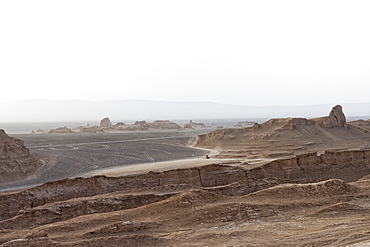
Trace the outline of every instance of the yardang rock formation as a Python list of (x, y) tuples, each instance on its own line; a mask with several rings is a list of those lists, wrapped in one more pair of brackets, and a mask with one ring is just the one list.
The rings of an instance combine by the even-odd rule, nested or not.
[(329, 116), (322, 119), (323, 123), (322, 122), (322, 127), (326, 128), (341, 127), (347, 127), (346, 117), (345, 116), (340, 105), (335, 105), (337, 106), (334, 106), (329, 114)]
[(103, 118), (100, 122), (100, 128), (107, 129), (111, 128), (112, 126), (112, 124), (109, 118), (107, 117), (105, 118)]
[(4, 183), (13, 182), (19, 180), (25, 179), (36, 172), (42, 165), (41, 161), (40, 161), (30, 154), (28, 149), (25, 146), (23, 141), (19, 139), (11, 137), (6, 134), (4, 130), (0, 129), (0, 183)]
[(275, 158), (324, 150), (334, 150), (364, 148), (370, 148), (370, 135), (369, 130), (370, 122), (366, 121), (357, 121), (353, 123), (347, 123), (341, 106), (334, 106), (328, 117), (314, 118), (316, 119), (294, 118), (271, 119), (264, 123), (260, 124), (256, 124), (251, 127), (242, 128), (220, 129), (207, 134), (198, 136), (198, 138), (196, 146), (204, 148), (217, 148), (220, 152), (219, 158), (244, 158), (248, 159), (263, 158)]

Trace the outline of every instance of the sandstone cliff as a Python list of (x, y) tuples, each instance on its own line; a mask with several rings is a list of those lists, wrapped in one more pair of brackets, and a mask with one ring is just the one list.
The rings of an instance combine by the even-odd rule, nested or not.
[[(173, 189), (178, 192), (183, 185), (185, 189), (192, 187), (205, 187), (225, 195), (244, 195), (273, 185), (301, 179), (323, 179), (338, 178), (347, 181), (354, 181), (370, 173), (370, 150), (353, 150), (337, 152), (328, 151), (323, 154), (311, 153), (300, 155), (287, 159), (275, 160), (261, 166), (255, 167), (245, 164), (241, 166), (213, 165), (183, 169), (172, 170), (161, 172), (150, 172), (145, 174), (116, 177), (97, 176), (88, 178), (79, 178), (67, 179), (46, 183), (40, 186), (18, 193), (0, 196), (0, 203), (4, 206), (0, 210), (0, 220), (16, 216), (19, 210), (24, 210), (59, 201), (64, 201), (81, 197), (89, 197), (118, 191), (147, 190), (158, 190), (165, 189), (167, 193), (173, 193)], [(174, 186), (169, 192), (167, 186)]]
[(29, 150), (25, 146), (23, 141), (16, 138), (10, 137), (6, 134), (4, 130), (0, 129), (0, 183), (4, 183), (11, 182), (19, 180), (24, 179), (30, 176), (35, 172), (41, 167), (42, 163), (34, 157), (30, 155)]

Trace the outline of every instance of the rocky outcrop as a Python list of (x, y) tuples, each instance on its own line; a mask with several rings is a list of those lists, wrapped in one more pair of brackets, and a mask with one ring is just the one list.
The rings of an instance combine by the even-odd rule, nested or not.
[(24, 142), (20, 139), (11, 137), (6, 134), (4, 130), (0, 129), (0, 160), (6, 160), (11, 159), (24, 158), (29, 156), (29, 150), (24, 146)]
[(180, 128), (182, 127), (177, 124), (168, 120), (157, 120), (150, 124), (149, 123), (149, 128), (158, 129), (182, 129)]
[(124, 123), (122, 122), (118, 122), (114, 125), (112, 125), (112, 128), (118, 130), (123, 130), (128, 126)]
[(206, 128), (206, 125), (203, 123), (198, 123), (194, 122), (191, 120), (190, 119), (189, 123), (186, 124), (182, 127), (185, 129), (191, 129), (202, 128)]
[[(352, 151), (328, 151), (322, 154), (310, 153), (286, 159), (276, 160), (260, 166), (241, 164), (234, 166), (213, 164), (205, 166), (188, 168), (118, 177), (97, 176), (86, 178), (75, 178), (49, 182), (37, 187), (15, 193), (0, 195), (0, 245), (5, 246), (179, 246), (176, 244), (162, 243), (158, 245), (157, 236), (167, 236), (162, 241), (174, 232), (178, 233), (185, 230), (187, 234), (194, 231), (194, 227), (201, 224), (205, 227), (224, 227), (226, 223), (253, 221), (258, 220), (258, 224), (264, 220), (272, 217), (275, 222), (277, 217), (288, 210), (292, 210), (292, 214), (281, 216), (285, 223), (286, 218), (301, 216), (300, 221), (306, 216), (315, 217), (309, 213), (317, 211), (321, 215), (328, 211), (338, 212), (335, 205), (320, 212), (322, 208), (356, 198), (363, 204), (367, 202), (369, 197), (361, 187), (343, 181), (350, 181), (370, 173), (370, 150), (354, 150)], [(349, 207), (356, 213), (368, 215), (369, 209)], [(175, 221), (180, 226), (174, 226)], [(278, 246), (287, 246), (285, 243)], [(226, 238), (231, 234), (227, 232)]]
[(129, 125), (122, 129), (125, 130), (129, 130), (133, 131), (142, 130), (166, 130), (164, 129), (172, 130), (176, 130), (181, 129), (181, 126), (168, 120), (156, 120), (155, 122), (149, 123), (145, 121), (136, 121), (133, 125)]
[(128, 127), (124, 129), (126, 130), (132, 131), (143, 130), (148, 130), (149, 127), (147, 122), (143, 120), (144, 121), (135, 121), (135, 123), (131, 125), (127, 126)]
[(343, 127), (347, 127), (346, 118), (342, 110), (342, 107), (339, 105), (337, 105), (333, 107), (328, 117), (325, 118), (322, 125), (324, 128)]
[(103, 132), (103, 129), (97, 126), (90, 126), (92, 127), (88, 126), (90, 127), (84, 127), (80, 128), (80, 133), (96, 133)]
[[(164, 193), (159, 195), (153, 194), (145, 194), (133, 195), (122, 192), (123, 193), (110, 193), (100, 196), (84, 197), (80, 199), (74, 199), (50, 203), (40, 206), (31, 208), (24, 210), (20, 210), (16, 217), (4, 221), (0, 223), (0, 229), (23, 229), (39, 225), (52, 223), (57, 221), (61, 221), (84, 215), (129, 209), (138, 207), (166, 199), (172, 196), (174, 193)], [(43, 215), (43, 218), (38, 216)]]
[[(259, 167), (237, 166), (217, 165), (213, 164), (205, 166), (159, 172), (150, 172), (145, 174), (116, 177), (97, 176), (88, 178), (79, 178), (67, 179), (46, 183), (40, 186), (16, 193), (0, 196), (0, 221), (16, 216), (22, 210), (33, 212), (30, 208), (41, 210), (43, 205), (61, 201), (65, 201), (75, 198), (90, 197), (118, 191), (149, 190), (160, 190), (164, 188), (179, 192), (185, 188), (180, 186), (186, 185), (185, 189), (200, 187), (206, 188), (211, 191), (226, 195), (243, 195), (278, 184), (297, 181), (301, 179), (310, 179), (314, 181), (334, 178), (349, 181), (354, 181), (370, 173), (370, 150), (339, 151), (328, 151), (321, 155), (311, 153), (294, 157), (289, 159), (275, 160)], [(114, 203), (111, 199), (104, 199), (109, 205), (109, 200)], [(100, 201), (98, 205), (102, 205), (104, 201)]]
[(151, 123), (144, 121), (137, 121), (133, 124), (126, 124), (122, 122), (119, 122), (113, 125), (108, 117), (100, 120), (100, 126), (81, 126), (73, 129), (73, 130), (66, 128), (68, 127), (63, 127), (55, 129), (49, 131), (49, 133), (96, 133), (100, 132), (123, 131), (136, 131), (157, 130), (178, 130), (182, 127), (175, 123), (168, 120), (157, 120)]
[(250, 169), (247, 171), (248, 177), (258, 178), (275, 177), (288, 179), (307, 178), (324, 179), (335, 178), (342, 179), (346, 181), (354, 181), (370, 173), (370, 150), (350, 150), (348, 151), (327, 151), (320, 155), (316, 153), (308, 153), (295, 156), (291, 158), (275, 160), (256, 168)]
[(41, 167), (42, 163), (34, 157), (30, 155), (29, 150), (25, 146), (23, 141), (19, 139), (11, 137), (6, 134), (4, 130), (0, 129), (0, 183), (5, 183), (15, 181), (26, 178), (31, 175), (35, 172)]
[[(243, 157), (251, 159), (260, 158), (278, 158), (309, 152), (332, 149), (342, 150), (346, 149), (365, 148), (370, 147), (370, 128), (366, 121), (346, 123), (345, 117), (340, 106), (336, 106), (328, 117), (317, 118), (313, 119), (299, 118), (288, 118), (272, 119), (260, 124), (255, 123), (252, 127), (237, 128), (219, 129), (204, 135), (199, 135), (196, 144), (197, 147), (214, 149), (212, 148), (217, 148), (220, 153), (219, 158), (242, 158), (241, 153), (243, 153)], [(233, 154), (231, 150), (235, 151)]]
[(51, 133), (56, 133), (60, 134), (71, 133), (76, 133), (74, 132), (70, 129), (65, 126), (63, 127), (61, 127), (56, 129), (52, 129), (48, 132)]
[(103, 118), (100, 122), (100, 128), (107, 129), (111, 128), (112, 126), (112, 124), (109, 118), (107, 117), (105, 118)]
[(4, 206), (0, 210), (0, 220), (16, 216), (19, 210), (32, 208), (46, 204), (81, 197), (89, 197), (119, 191), (140, 190), (157, 188), (170, 185), (183, 184), (200, 187), (219, 186), (228, 184), (245, 178), (245, 170), (239, 167), (233, 167), (218, 165), (209, 165), (211, 166), (197, 167), (186, 169), (181, 169), (155, 173), (151, 172), (144, 174), (119, 177), (112, 177), (98, 176), (87, 178), (77, 178), (60, 180), (46, 183), (40, 186), (17, 193), (8, 195), (0, 196), (0, 204)]

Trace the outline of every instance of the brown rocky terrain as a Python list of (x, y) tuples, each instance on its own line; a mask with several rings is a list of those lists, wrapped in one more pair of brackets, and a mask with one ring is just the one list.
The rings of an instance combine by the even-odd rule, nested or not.
[(116, 177), (97, 176), (93, 177), (68, 179), (46, 183), (40, 186), (19, 192), (1, 195), (0, 200), (2, 207), (0, 213), (0, 242), (5, 246), (188, 246), (325, 246), (329, 245), (340, 246), (370, 240), (368, 229), (368, 212), (370, 212), (370, 179), (366, 176), (357, 182), (349, 183), (370, 173), (370, 150), (354, 150), (350, 151), (326, 152), (322, 154), (312, 153), (288, 159), (276, 160), (257, 167), (243, 163), (231, 165), (212, 164), (205, 166)]
[(368, 120), (361, 120), (363, 119), (355, 121), (350, 122), (351, 125), (358, 128), (359, 129), (361, 129), (365, 131), (365, 132), (369, 132), (370, 130), (370, 119)]
[(4, 130), (0, 129), (0, 179), (1, 183), (5, 183), (20, 180), (26, 179), (36, 172), (42, 165), (42, 162), (31, 155), (28, 149), (24, 146), (24, 142), (22, 140), (8, 136)]
[[(155, 163), (151, 172), (139, 171), (126, 175), (81, 177), (49, 182), (33, 188), (0, 195), (0, 246), (193, 246), (370, 246), (370, 144), (367, 120), (348, 123), (340, 107), (335, 106), (327, 117), (313, 119), (295, 118), (270, 120), (262, 124), (255, 124), (252, 128), (223, 129), (199, 136), (197, 146), (218, 149), (218, 159), (211, 155), (212, 164), (194, 166), (185, 168), (155, 171)], [(145, 126), (145, 122), (139, 122), (135, 125)]]
[(273, 119), (261, 124), (255, 124), (251, 127), (245, 128), (223, 129), (216, 130), (208, 134), (198, 136), (197, 147), (216, 149), (220, 151), (219, 157), (225, 158), (266, 159), (287, 157), (308, 152), (319, 152), (325, 150), (341, 150), (361, 148), (370, 148), (370, 143), (369, 122), (365, 121), (347, 122), (340, 106), (334, 106), (328, 117), (312, 119), (298, 118)]
[(144, 121), (137, 121), (133, 124), (126, 124), (122, 122), (119, 122), (113, 125), (108, 117), (101, 119), (99, 126), (92, 126), (80, 127), (77, 132), (84, 133), (110, 132), (111, 131), (133, 131), (168, 130), (178, 130), (183, 129), (179, 125), (175, 123), (168, 120), (157, 120), (151, 123)]

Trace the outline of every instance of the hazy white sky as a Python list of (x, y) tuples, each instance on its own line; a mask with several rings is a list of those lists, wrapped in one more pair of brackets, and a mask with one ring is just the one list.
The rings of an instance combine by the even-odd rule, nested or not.
[(1, 101), (25, 99), (73, 99), (88, 100), (143, 99), (174, 101), (209, 101), (221, 103), (252, 105), (290, 105), (370, 101), (370, 1), (275, 1), (219, 1), (213, 0), (159, 1), (96, 1), (90, 0), (36, 1), (10, 1), (0, 1), (0, 63)]

